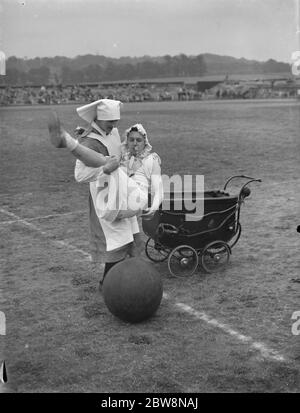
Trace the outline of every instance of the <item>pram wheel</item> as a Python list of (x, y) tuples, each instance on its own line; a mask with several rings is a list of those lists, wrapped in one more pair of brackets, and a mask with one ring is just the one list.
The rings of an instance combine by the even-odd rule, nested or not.
[(180, 245), (173, 249), (169, 255), (168, 260), (168, 267), (171, 274), (176, 277), (187, 277), (193, 275), (198, 265), (198, 255), (195, 249), (187, 245)]
[(209, 273), (217, 272), (227, 265), (230, 257), (230, 249), (227, 243), (223, 241), (215, 241), (205, 246), (201, 254), (201, 263), (204, 270)]
[(151, 261), (156, 262), (162, 262), (167, 259), (168, 255), (169, 255), (169, 251), (166, 250), (158, 243), (152, 238), (150, 236), (147, 241), (145, 247), (145, 252), (147, 256)]

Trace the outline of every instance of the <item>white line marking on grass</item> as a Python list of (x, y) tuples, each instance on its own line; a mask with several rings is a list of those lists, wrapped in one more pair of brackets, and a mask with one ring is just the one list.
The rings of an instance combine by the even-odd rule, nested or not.
[[(251, 336), (246, 336), (237, 332), (227, 325), (209, 316), (203, 311), (198, 311), (187, 305), (176, 301), (175, 306), (181, 310), (187, 313), (192, 315), (198, 319), (216, 327), (222, 330), (228, 334), (236, 338), (244, 343), (249, 343), (250, 347), (255, 349), (259, 351), (263, 357), (268, 359), (277, 361), (282, 362), (286, 361), (284, 357), (276, 351), (272, 349), (267, 347), (264, 343), (254, 341)], [(164, 294), (165, 299), (169, 299), (169, 295)]]
[(0, 212), (7, 215), (8, 216), (12, 217), (16, 223), (20, 223), (26, 226), (39, 233), (45, 237), (51, 240), (51, 242), (60, 247), (68, 248), (68, 249), (73, 251), (74, 252), (82, 254), (83, 256), (89, 260), (91, 260), (91, 255), (84, 251), (72, 245), (65, 241), (56, 240), (52, 239), (52, 236), (48, 233), (42, 230), (35, 225), (31, 223), (26, 220), (21, 218), (15, 214), (0, 208)]
[[(27, 222), (38, 220), (46, 219), (64, 216), (75, 214), (80, 214), (86, 212), (84, 211), (75, 211), (71, 212), (58, 214), (53, 214), (44, 216), (40, 216), (26, 219)], [(20, 218), (12, 220), (0, 222), (0, 225), (6, 225), (15, 223), (21, 221), (19, 220), (23, 220)], [(3, 211), (1, 208), (0, 211), (1, 212), (8, 214), (8, 211), (4, 212)], [(9, 214), (11, 214), (10, 212)]]

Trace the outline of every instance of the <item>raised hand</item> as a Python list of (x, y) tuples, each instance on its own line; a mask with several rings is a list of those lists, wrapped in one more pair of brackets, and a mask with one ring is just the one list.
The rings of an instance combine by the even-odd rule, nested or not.
[(61, 126), (60, 120), (56, 112), (55, 111), (51, 111), (48, 118), (48, 129), (50, 137), (50, 140), (53, 146), (57, 148), (64, 148), (67, 146), (64, 134), (64, 130)]

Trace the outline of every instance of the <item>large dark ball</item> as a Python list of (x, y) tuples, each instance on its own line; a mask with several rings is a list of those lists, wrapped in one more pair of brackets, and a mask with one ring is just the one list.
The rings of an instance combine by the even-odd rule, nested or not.
[(103, 291), (104, 301), (111, 313), (124, 321), (134, 323), (140, 322), (152, 316), (159, 306), (163, 295), (163, 286), (161, 277), (152, 264), (145, 261), (139, 258), (129, 258), (113, 266), (106, 275), (103, 284)]

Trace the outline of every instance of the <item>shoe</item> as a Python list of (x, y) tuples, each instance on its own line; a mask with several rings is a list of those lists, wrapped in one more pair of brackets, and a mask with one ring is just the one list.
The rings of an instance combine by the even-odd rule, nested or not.
[(53, 146), (57, 148), (65, 148), (66, 146), (66, 142), (64, 137), (63, 136), (63, 130), (62, 130), (59, 118), (56, 112), (52, 111), (49, 116), (48, 121), (48, 128), (50, 136), (50, 140)]

